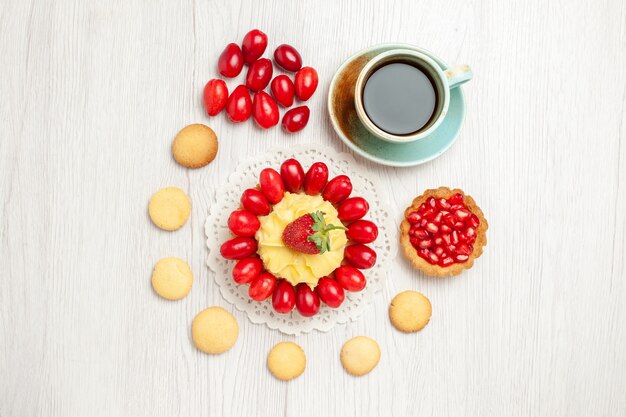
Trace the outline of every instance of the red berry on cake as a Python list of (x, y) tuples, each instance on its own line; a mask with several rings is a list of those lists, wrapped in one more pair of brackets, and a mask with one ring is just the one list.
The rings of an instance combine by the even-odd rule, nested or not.
[(330, 239), (329, 232), (333, 230), (347, 230), (342, 226), (336, 226), (332, 224), (326, 224), (323, 212), (319, 211), (303, 215), (286, 226), (282, 235), (282, 239), (286, 246), (295, 251), (307, 254), (323, 254), (330, 249)]

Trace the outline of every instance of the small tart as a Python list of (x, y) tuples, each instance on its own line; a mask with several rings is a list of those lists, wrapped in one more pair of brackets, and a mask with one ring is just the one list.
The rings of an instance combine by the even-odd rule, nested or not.
[[(421, 195), (413, 200), (412, 204), (405, 210), (404, 219), (400, 226), (400, 240), (404, 253), (415, 268), (430, 276), (442, 277), (459, 275), (463, 270), (472, 268), (475, 259), (480, 257), (487, 242), (486, 235), (488, 224), (481, 209), (477, 205), (471, 196), (467, 195), (460, 189), (450, 189), (446, 187), (427, 190)], [(436, 214), (443, 212), (442, 217), (450, 213), (438, 203), (443, 198), (443, 206), (447, 200), (459, 193), (462, 197), (461, 209), (465, 209), (471, 213), (474, 224), (478, 223), (476, 227), (466, 226), (470, 216), (465, 219), (458, 219), (457, 227), (440, 219), (433, 225), (425, 225), (421, 228), (420, 223), (415, 223), (415, 212), (424, 211), (423, 204), (429, 204), (431, 196), (437, 202), (437, 206), (432, 208)], [(456, 230), (459, 235), (463, 227), (471, 227), (473, 234), (470, 243), (465, 245), (469, 250), (459, 256), (450, 251), (450, 247), (455, 248), (464, 242), (456, 245), (452, 242), (438, 245), (434, 242), (435, 238), (439, 238), (443, 235), (448, 239), (452, 232)], [(430, 261), (426, 258), (439, 247), (445, 247), (446, 252), (441, 257), (446, 259), (453, 258), (452, 262), (445, 262), (440, 259), (436, 264), (433, 257)], [(423, 237), (411, 236), (412, 226), (422, 234), (425, 229), (428, 235)], [(452, 230), (448, 233), (437, 230), (442, 224)], [(413, 216), (409, 221), (409, 215)], [(422, 250), (421, 255), (417, 252)]]

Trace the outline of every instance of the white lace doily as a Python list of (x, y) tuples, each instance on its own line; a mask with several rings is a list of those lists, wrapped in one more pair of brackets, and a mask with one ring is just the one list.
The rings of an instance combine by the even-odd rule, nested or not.
[[(253, 323), (264, 323), (273, 329), (277, 329), (284, 333), (295, 335), (313, 330), (329, 331), (335, 324), (355, 320), (372, 300), (375, 293), (383, 288), (389, 264), (396, 255), (397, 248), (396, 229), (395, 223), (387, 210), (388, 205), (377, 182), (361, 168), (357, 164), (351, 155), (318, 145), (295, 146), (290, 150), (277, 148), (264, 155), (239, 164), (236, 170), (230, 177), (226, 186), (216, 191), (215, 200), (209, 209), (209, 213), (205, 226), (205, 231), (207, 238), (208, 255), (207, 264), (215, 273), (215, 278), (224, 298), (246, 314)], [(329, 167), (329, 178), (342, 174), (348, 175), (353, 185), (352, 196), (362, 196), (370, 203), (370, 210), (365, 217), (377, 224), (379, 231), (378, 239), (369, 245), (377, 252), (377, 261), (374, 267), (363, 271), (367, 280), (366, 288), (360, 292), (346, 292), (346, 299), (338, 309), (330, 308), (322, 303), (318, 314), (309, 318), (301, 316), (295, 308), (290, 314), (280, 314), (275, 312), (271, 304), (271, 297), (263, 302), (254, 301), (248, 297), (248, 285), (238, 285), (232, 279), (232, 269), (236, 262), (227, 260), (221, 257), (219, 249), (222, 243), (233, 237), (226, 224), (230, 213), (239, 207), (241, 194), (245, 189), (255, 187), (258, 183), (258, 175), (263, 168), (270, 167), (279, 170), (282, 163), (288, 158), (295, 158), (301, 163), (305, 171), (316, 161), (322, 161)]]

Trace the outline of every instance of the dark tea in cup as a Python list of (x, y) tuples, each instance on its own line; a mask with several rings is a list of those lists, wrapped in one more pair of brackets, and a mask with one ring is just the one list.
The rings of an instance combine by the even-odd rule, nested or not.
[(418, 132), (431, 121), (437, 107), (438, 96), (433, 81), (427, 72), (413, 63), (402, 61), (397, 61), (383, 64), (372, 72), (365, 84), (362, 98), (364, 109), (369, 119), (380, 129), (394, 135), (409, 135)]

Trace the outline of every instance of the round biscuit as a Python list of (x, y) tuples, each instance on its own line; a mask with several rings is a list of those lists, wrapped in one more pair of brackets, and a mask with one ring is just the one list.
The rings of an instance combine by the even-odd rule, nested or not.
[(188, 196), (181, 189), (174, 187), (169, 187), (157, 191), (151, 198), (149, 204), (149, 214), (152, 221), (156, 226), (164, 230), (171, 231), (177, 230), (184, 225), (189, 217), (191, 210), (191, 203)]
[(302, 348), (298, 345), (292, 342), (281, 342), (274, 346), (268, 355), (267, 364), (269, 370), (278, 379), (286, 381), (296, 378), (303, 373), (306, 367), (306, 356)]
[(407, 333), (420, 331), (427, 325), (431, 317), (432, 311), (432, 307), (428, 298), (419, 292), (413, 291), (405, 291), (396, 295), (391, 302), (389, 309), (389, 316), (392, 323), (396, 329)]
[(367, 374), (373, 370), (377, 365), (380, 359), (381, 353), (378, 343), (374, 340), (365, 336), (357, 336), (345, 342), (342, 348), (340, 357), (344, 369), (350, 374), (354, 376), (362, 376)]
[(201, 124), (191, 124), (180, 130), (174, 139), (172, 145), (172, 151), (174, 159), (180, 164), (189, 168), (199, 168), (205, 166), (215, 159), (218, 149), (218, 141), (215, 132), (208, 126)]
[(188, 264), (180, 258), (172, 257), (168, 257), (159, 260), (154, 268), (151, 279), (152, 286), (155, 292), (160, 296), (169, 300), (179, 300), (186, 296), (192, 288), (193, 276), (192, 272)]
[(235, 343), (238, 337), (239, 329), (237, 321), (233, 315), (221, 307), (214, 306), (206, 309), (199, 313), (194, 319), (192, 323), (192, 340), (197, 349), (208, 354), (220, 354), (229, 350)]

